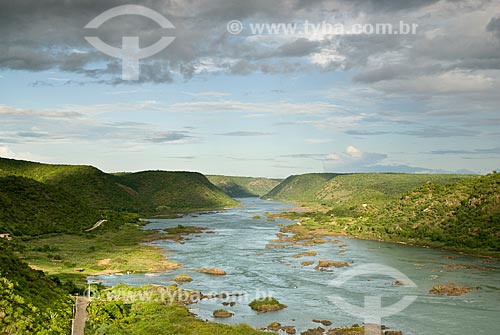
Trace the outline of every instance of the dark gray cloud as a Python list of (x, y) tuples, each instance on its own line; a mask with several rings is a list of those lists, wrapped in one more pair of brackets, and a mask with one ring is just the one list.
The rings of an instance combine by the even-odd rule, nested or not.
[[(423, 75), (433, 76), (456, 70), (489, 70), (500, 69), (500, 33), (498, 16), (482, 18), (482, 14), (495, 6), (487, 0), (475, 2), (468, 1), (406, 0), (402, 1), (382, 0), (279, 0), (275, 1), (221, 0), (145, 0), (133, 2), (159, 12), (174, 24), (175, 29), (159, 29), (157, 24), (148, 19), (134, 15), (114, 19), (97, 29), (83, 29), (90, 20), (106, 10), (125, 3), (118, 0), (99, 1), (83, 0), (21, 0), (0, 2), (0, 26), (2, 47), (0, 51), (0, 69), (37, 71), (53, 69), (86, 75), (90, 82), (120, 84), (121, 62), (92, 48), (83, 38), (95, 34), (108, 44), (119, 47), (123, 35), (139, 35), (142, 46), (150, 45), (165, 35), (175, 36), (176, 40), (166, 49), (141, 63), (140, 80), (134, 83), (151, 82), (171, 82), (180, 77), (188, 79), (202, 72), (224, 72), (241, 75), (259, 72), (268, 74), (307, 71), (319, 68), (324, 71), (350, 70), (357, 71), (354, 81), (367, 84), (396, 80), (411, 81)], [(327, 18), (334, 23), (356, 21), (361, 12), (364, 18), (360, 21), (372, 23), (397, 23), (401, 20), (420, 23), (417, 35), (348, 35), (332, 37), (327, 35), (313, 39), (307, 36), (281, 36), (277, 39), (270, 36), (257, 39), (249, 38), (248, 22), (302, 22), (306, 19), (319, 22)], [(240, 35), (234, 36), (227, 33), (225, 24), (232, 19), (243, 20), (247, 29)], [(451, 17), (444, 23), (438, 20), (441, 16)], [(56, 85), (39, 81), (32, 85)], [(77, 85), (82, 83), (70, 81), (64, 84)], [(393, 86), (384, 88), (393, 92)], [(330, 57), (329, 52), (338, 56)]]
[(500, 41), (500, 17), (493, 17), (488, 23), (486, 27), (486, 31), (493, 33)]
[(306, 38), (300, 38), (290, 43), (281, 45), (275, 54), (276, 56), (285, 57), (301, 57), (306, 56), (314, 52), (317, 52), (321, 44), (319, 41), (312, 41)]

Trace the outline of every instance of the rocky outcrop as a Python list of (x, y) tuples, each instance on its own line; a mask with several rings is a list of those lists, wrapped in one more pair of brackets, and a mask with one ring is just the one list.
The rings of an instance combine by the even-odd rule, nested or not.
[(323, 271), (331, 267), (344, 267), (348, 266), (348, 263), (346, 262), (338, 262), (326, 260), (319, 260), (318, 263), (314, 269), (317, 270)]
[(233, 316), (234, 314), (228, 311), (220, 309), (213, 312), (213, 316), (216, 318), (228, 318)]
[(430, 289), (429, 294), (439, 295), (454, 296), (459, 296), (468, 293), (473, 290), (480, 289), (479, 287), (472, 287), (456, 285), (452, 283), (447, 283), (449, 284), (441, 285), (437, 285), (433, 286), (431, 290)]
[(215, 268), (202, 268), (195, 271), (198, 272), (213, 275), (220, 275), (218, 276), (226, 275), (226, 272), (223, 270)]

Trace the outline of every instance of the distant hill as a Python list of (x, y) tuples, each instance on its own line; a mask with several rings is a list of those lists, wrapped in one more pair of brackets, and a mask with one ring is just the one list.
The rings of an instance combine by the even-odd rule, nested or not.
[(372, 213), (389, 201), (395, 199), (404, 192), (423, 184), (430, 182), (444, 185), (473, 177), (472, 175), (430, 174), (408, 174), (386, 173), (357, 173), (355, 174), (307, 174), (289, 177), (264, 197), (270, 199), (292, 201), (307, 205), (319, 205), (329, 209), (336, 215), (353, 216)]
[(309, 173), (311, 174), (293, 175), (287, 178), (275, 187), (269, 192), (262, 197), (265, 199), (297, 202), (304, 203), (309, 203), (316, 202), (316, 195), (326, 183), (327, 181), (339, 175), (334, 173)]
[(260, 178), (248, 177), (230, 176), (212, 175), (208, 175), (207, 177), (209, 181), (224, 191), (228, 195), (234, 198), (253, 197), (261, 197), (269, 192), (283, 180), (279, 179)]
[(0, 158), (0, 228), (10, 233), (36, 235), (44, 233), (69, 232), (81, 232), (83, 227), (89, 227), (102, 217), (103, 210), (107, 211), (106, 218), (110, 215), (117, 218), (108, 211), (137, 213), (146, 216), (186, 211), (220, 209), (237, 205), (238, 203), (212, 184), (202, 174), (191, 172), (178, 172), (150, 171), (135, 173), (107, 174), (92, 166), (64, 165), (43, 164), (32, 162)]

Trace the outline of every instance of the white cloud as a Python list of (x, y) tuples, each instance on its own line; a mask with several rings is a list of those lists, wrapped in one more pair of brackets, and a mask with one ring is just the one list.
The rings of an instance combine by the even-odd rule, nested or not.
[(350, 145), (341, 153), (331, 153), (325, 156), (324, 167), (326, 171), (341, 172), (354, 172), (365, 171), (365, 169), (378, 163), (387, 157), (385, 154), (364, 152), (354, 146)]
[(324, 138), (308, 138), (310, 139), (305, 139), (305, 142), (309, 144), (319, 144), (328, 143), (333, 141), (332, 139)]
[(231, 94), (227, 92), (221, 92), (207, 91), (205, 92), (197, 92), (193, 93), (189, 92), (185, 92), (185, 94), (187, 94), (191, 96), (200, 97), (213, 97), (213, 98), (230, 96)]
[(17, 159), (32, 159), (32, 154), (28, 152), (16, 153), (12, 151), (9, 147), (5, 146), (0, 146), (0, 157), (6, 158)]
[(319, 102), (315, 103), (293, 103), (287, 102), (265, 103), (251, 103), (239, 101), (225, 100), (223, 101), (201, 101), (177, 103), (171, 105), (170, 109), (175, 112), (198, 113), (240, 112), (256, 114), (261, 113), (283, 114), (306, 115), (316, 115), (333, 114), (338, 112), (341, 110), (335, 104)]
[(360, 150), (353, 146), (348, 146), (346, 149), (346, 153), (350, 155), (352, 157), (357, 157), (355, 158), (362, 157), (363, 153)]
[(81, 116), (81, 114), (77, 112), (73, 111), (53, 110), (38, 110), (26, 108), (16, 108), (4, 105), (0, 105), (0, 115), (26, 116), (36, 116), (48, 118), (75, 118)]

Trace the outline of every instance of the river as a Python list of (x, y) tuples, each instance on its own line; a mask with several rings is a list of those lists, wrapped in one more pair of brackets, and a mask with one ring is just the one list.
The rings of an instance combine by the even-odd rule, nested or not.
[[(115, 285), (121, 282), (130, 285), (156, 284), (165, 285), (172, 283), (175, 275), (185, 273), (193, 278), (193, 282), (181, 284), (183, 288), (199, 290), (204, 293), (245, 292), (244, 296), (221, 299), (205, 299), (189, 308), (202, 319), (226, 323), (246, 323), (255, 327), (264, 327), (275, 321), (288, 325), (295, 325), (299, 331), (318, 326), (312, 319), (325, 319), (333, 322), (332, 327), (349, 326), (354, 323), (363, 324), (364, 314), (350, 315), (349, 311), (333, 302), (332, 297), (340, 297), (350, 304), (364, 307), (366, 296), (382, 296), (382, 306), (391, 305), (406, 296), (417, 296), (416, 300), (405, 309), (382, 319), (382, 323), (396, 329), (402, 330), (405, 335), (428, 334), (441, 335), (500, 334), (500, 262), (436, 250), (389, 243), (342, 238), (334, 238), (344, 243), (330, 243), (284, 248), (265, 248), (275, 238), (281, 224), (291, 224), (288, 220), (277, 219), (271, 222), (264, 217), (265, 212), (276, 213), (289, 209), (292, 205), (278, 202), (249, 198), (241, 199), (243, 206), (225, 211), (188, 215), (178, 219), (153, 219), (144, 229), (160, 229), (180, 225), (191, 225), (207, 228), (214, 232), (191, 235), (185, 244), (168, 241), (155, 241), (154, 245), (164, 248), (169, 259), (184, 265), (182, 269), (152, 277), (141, 274), (100, 276), (94, 279), (102, 280), (104, 285)], [(376, 264), (375, 268), (390, 267), (406, 275), (417, 287), (393, 285), (395, 278), (379, 273), (367, 274), (352, 278), (340, 286), (332, 282), (340, 275), (366, 264)], [(289, 307), (282, 310), (258, 315), (247, 306), (249, 300), (267, 294), (272, 295)], [(455, 297), (431, 295), (427, 292), (435, 285), (449, 282), (481, 288), (461, 296)], [(316, 261), (320, 259), (349, 262), (349, 266), (328, 271), (316, 271), (313, 266), (300, 266), (301, 261)], [(235, 314), (231, 319), (213, 319), (212, 312), (223, 307), (221, 301), (237, 301), (234, 307), (224, 307)], [(204, 267), (214, 267), (226, 270), (227, 276), (213, 276), (193, 271)], [(450, 264), (466, 264), (489, 269), (471, 269), (453, 270), (442, 268)], [(309, 250), (317, 251), (317, 256), (296, 258), (290, 256)]]

